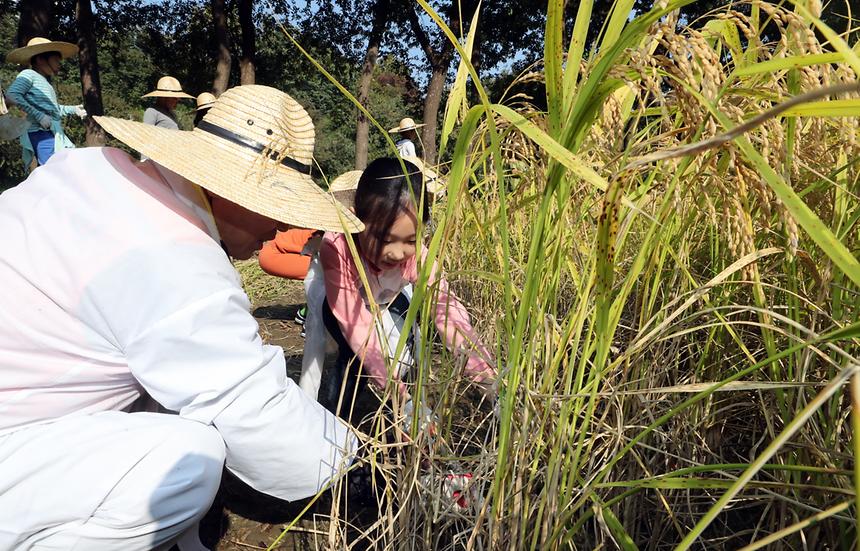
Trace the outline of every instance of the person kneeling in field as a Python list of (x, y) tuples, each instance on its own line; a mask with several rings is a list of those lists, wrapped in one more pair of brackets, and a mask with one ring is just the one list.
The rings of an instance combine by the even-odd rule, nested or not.
[[(424, 192), (425, 182), (421, 169), (412, 162), (383, 157), (371, 163), (361, 175), (354, 197), (354, 212), (365, 225), (365, 231), (352, 233), (368, 281), (372, 298), (380, 308), (379, 320), (375, 320), (355, 259), (351, 255), (346, 235), (330, 232), (325, 234), (321, 245), (320, 258), (325, 284), (325, 299), (322, 311), (325, 326), (340, 346), (338, 368), (357, 371), (360, 363), (373, 384), (383, 390), (392, 378), (405, 402), (404, 411), (410, 416), (413, 408), (410, 392), (402, 379), (415, 364), (413, 356), (418, 347), (413, 344), (406, 347), (391, 373), (388, 367), (402, 332), (410, 331), (410, 341), (416, 333), (415, 328), (404, 328), (406, 314), (418, 274), (418, 253), (425, 259), (427, 252), (418, 235), (419, 222), (426, 224), (429, 220), (430, 197)], [(468, 313), (441, 277), (439, 267), (434, 264), (428, 286), (438, 286), (438, 298), (434, 314), (436, 326), (449, 348), (467, 356), (465, 374), (490, 392), (497, 373), (490, 364), (491, 357), (471, 326)], [(385, 353), (378, 332), (385, 338)], [(353, 395), (348, 389), (345, 404)]]
[[(228, 257), (249, 258), (281, 223), (326, 230), (359, 232), (363, 227), (356, 217), (314, 184), (309, 175), (315, 135), (309, 115), (289, 95), (265, 86), (242, 86), (226, 91), (193, 132), (182, 132), (104, 116), (95, 119), (107, 132), (151, 159), (140, 163), (118, 148), (91, 148), (64, 151), (20, 185), (0, 195), (0, 425), (0, 549), (144, 550), (200, 547), (194, 529), (213, 501), (224, 465), (253, 488), (287, 501), (312, 496), (339, 477), (352, 460), (357, 440), (347, 425), (306, 396), (286, 375), (283, 349), (263, 344), (239, 278)], [(172, 414), (126, 412), (144, 391)], [(289, 148), (287, 157), (260, 154)]]

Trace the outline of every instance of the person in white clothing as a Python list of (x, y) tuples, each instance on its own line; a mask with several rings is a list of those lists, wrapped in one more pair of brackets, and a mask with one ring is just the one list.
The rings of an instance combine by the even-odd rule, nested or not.
[(417, 129), (425, 125), (423, 124), (416, 124), (412, 118), (407, 117), (402, 119), (397, 127), (389, 129), (389, 133), (395, 133), (401, 135), (395, 143), (397, 150), (401, 157), (417, 157), (415, 142), (421, 142), (417, 133)]
[[(307, 396), (286, 375), (283, 349), (263, 344), (238, 275), (228, 257), (247, 258), (284, 223), (330, 231), (361, 231), (362, 225), (345, 207), (315, 185), (309, 176), (314, 142), (314, 128), (305, 110), (288, 95), (265, 86), (241, 86), (225, 92), (194, 131), (187, 132), (105, 117), (95, 118), (107, 132), (151, 159), (141, 163), (117, 148), (89, 148), (64, 151), (22, 183), (0, 195), (0, 409), (0, 550), (133, 550), (201, 548), (194, 529), (213, 501), (224, 465), (253, 488), (288, 501), (315, 495), (337, 480), (352, 460), (358, 443), (350, 428)], [(145, 391), (169, 413), (129, 413), (129, 406)]]

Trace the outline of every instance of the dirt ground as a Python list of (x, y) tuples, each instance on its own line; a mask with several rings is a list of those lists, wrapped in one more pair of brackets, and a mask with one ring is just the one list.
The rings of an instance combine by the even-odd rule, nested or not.
[[(267, 549), (283, 531), (300, 513), (307, 503), (286, 503), (255, 491), (225, 471), (220, 491), (212, 508), (201, 524), (201, 541), (213, 551), (247, 551), (251, 549)], [(301, 370), (303, 339), (300, 335), (301, 327), (294, 322), (295, 314), (303, 304), (304, 295), (301, 282), (296, 282), (295, 288), (290, 287), (289, 292), (275, 300), (254, 306), (253, 313), (260, 325), (260, 333), (266, 342), (281, 346), (285, 352), (288, 375), (297, 381)], [(275, 548), (281, 550), (305, 550), (323, 548), (321, 526), (314, 523), (314, 512), (323, 508), (328, 509), (328, 503), (321, 503), (313, 506)]]
[[(309, 506), (309, 502), (288, 503), (255, 491), (225, 470), (221, 486), (213, 506), (201, 523), (201, 542), (214, 551), (246, 551), (250, 549), (268, 549), (281, 535), (287, 525), (297, 521), (273, 549), (284, 550), (305, 550), (330, 549), (326, 520), (331, 510), (331, 496), (324, 493), (317, 502)], [(252, 312), (260, 326), (260, 334), (266, 342), (278, 345), (284, 349), (288, 376), (297, 382), (300, 375), (304, 340), (301, 336), (301, 327), (294, 322), (296, 312), (303, 306), (304, 294), (301, 282), (291, 282), (278, 298), (255, 304)], [(377, 520), (378, 513), (372, 498), (368, 501), (367, 489), (351, 487), (346, 509), (349, 515), (350, 534), (345, 535), (358, 548), (363, 547), (353, 536)], [(378, 398), (366, 387), (358, 396), (355, 406), (355, 419), (361, 419), (379, 406)], [(320, 394), (324, 395), (331, 384), (331, 380), (324, 376)], [(326, 369), (332, 368), (337, 357), (331, 354), (326, 361)], [(459, 406), (474, 409), (475, 402)], [(466, 418), (469, 414), (465, 411), (457, 417)]]

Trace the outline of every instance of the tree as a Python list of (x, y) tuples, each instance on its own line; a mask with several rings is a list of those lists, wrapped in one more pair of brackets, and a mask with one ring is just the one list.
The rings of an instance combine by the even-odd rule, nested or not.
[[(357, 99), (363, 106), (367, 107), (374, 69), (376, 65), (383, 34), (388, 21), (390, 6), (389, 0), (375, 0), (373, 8), (373, 22), (368, 38), (368, 45), (359, 82)], [(355, 147), (355, 168), (361, 170), (367, 166), (368, 156), (368, 143), (369, 121), (363, 112), (359, 111), (357, 121)]]
[(253, 19), (253, 0), (239, 0), (238, 5), (239, 17), (241, 29), (242, 43), (241, 55), (239, 64), (240, 70), (240, 83), (243, 85), (255, 83), (255, 50), (256, 30)]
[[(412, 30), (431, 69), (431, 74), (427, 87), (424, 101), (422, 143), (425, 161), (431, 165), (436, 159), (436, 138), (437, 122), (443, 93), (455, 47), (437, 27), (432, 34), (423, 29), (414, 5), (408, 5), (407, 16)], [(444, 16), (448, 26), (457, 37), (462, 33), (461, 21), (470, 21), (479, 3), (475, 0), (449, 0), (441, 12)]]
[(105, 144), (105, 132), (91, 117), (103, 114), (103, 108), (96, 42), (93, 30), (93, 14), (90, 0), (78, 0), (75, 9), (78, 32), (79, 60), (82, 95), (85, 108), (90, 117), (85, 118), (86, 136), (86, 145), (91, 146), (101, 146)]
[(232, 63), (232, 59), (229, 46), (229, 38), (227, 26), (227, 17), (225, 4), (225, 0), (212, 0), (212, 16), (214, 27), (214, 33), (216, 44), (216, 67), (215, 76), (212, 87), (213, 93), (217, 96), (224, 92), (228, 87)]
[(19, 21), (17, 40), (19, 46), (25, 46), (30, 39), (39, 36), (48, 38), (54, 26), (53, 9), (53, 4), (51, 0), (21, 0), (20, 5), (21, 15)]

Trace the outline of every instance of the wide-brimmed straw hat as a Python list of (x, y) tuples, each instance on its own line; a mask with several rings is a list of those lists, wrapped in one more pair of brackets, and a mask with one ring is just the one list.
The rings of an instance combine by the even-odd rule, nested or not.
[(207, 92), (203, 92), (197, 96), (196, 101), (196, 107), (195, 111), (199, 111), (202, 109), (206, 109), (212, 107), (216, 100), (214, 94)]
[(329, 183), (329, 190), (337, 200), (347, 206), (352, 206), (354, 201), (355, 192), (362, 174), (363, 170), (352, 170), (340, 175)]
[(412, 118), (402, 118), (398, 126), (388, 130), (389, 133), (399, 133), (408, 131), (416, 129), (420, 127), (424, 126), (424, 124), (416, 124)]
[(269, 86), (247, 85), (233, 88), (224, 92), (193, 131), (173, 130), (117, 118), (98, 116), (94, 118), (107, 132), (152, 160), (217, 195), (257, 213), (290, 225), (323, 230), (355, 233), (363, 229), (362, 223), (345, 207), (314, 183), (311, 177), (314, 145), (314, 126), (306, 110), (288, 95)]
[(0, 141), (8, 141), (16, 139), (25, 133), (30, 126), (30, 122), (25, 118), (14, 116), (10, 114), (0, 115)]
[(193, 97), (183, 91), (180, 83), (176, 78), (169, 76), (163, 76), (158, 81), (155, 90), (143, 95), (142, 98), (153, 97), (183, 98), (190, 99), (194, 99)]
[(436, 172), (427, 166), (420, 157), (412, 156), (403, 156), (402, 159), (411, 163), (417, 167), (422, 174), (424, 184), (428, 192), (435, 195), (443, 191), (445, 186), (445, 180)]
[(76, 55), (79, 50), (78, 46), (71, 43), (59, 41), (54, 41), (41, 37), (34, 37), (28, 41), (26, 46), (15, 49), (8, 53), (6, 58), (7, 62), (22, 65), (29, 65), (31, 57), (48, 52), (57, 52), (64, 59)]

